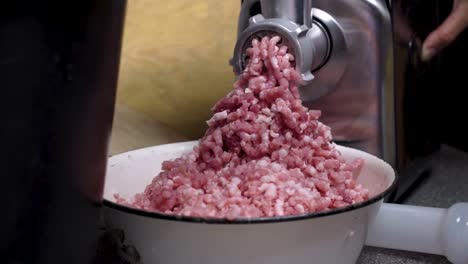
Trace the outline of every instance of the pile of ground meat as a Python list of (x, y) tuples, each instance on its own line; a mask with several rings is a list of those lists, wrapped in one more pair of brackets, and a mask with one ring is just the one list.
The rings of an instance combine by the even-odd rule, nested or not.
[(280, 36), (252, 40), (252, 46), (246, 50), (248, 57), (246, 68), (234, 85), (234, 90), (215, 104), (212, 118), (207, 122), (209, 126), (205, 134), (193, 151), (174, 160), (165, 161), (162, 165), (162, 171), (146, 188), (143, 192), (128, 200), (116, 196), (118, 202), (147, 210), (186, 216), (229, 219), (296, 215), (321, 211), (345, 206), (368, 199), (369, 192), (355, 182), (355, 177), (363, 165), (363, 159), (357, 159), (350, 163), (346, 163), (332, 141), (331, 129), (319, 121), (320, 111), (310, 110), (302, 105), (298, 91), (300, 77), (294, 66), (294, 56), (288, 53), (288, 47), (280, 44)]

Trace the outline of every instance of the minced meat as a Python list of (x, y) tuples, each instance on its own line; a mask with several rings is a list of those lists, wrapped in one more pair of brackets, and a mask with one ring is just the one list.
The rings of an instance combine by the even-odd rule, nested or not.
[(176, 159), (163, 162), (162, 170), (144, 190), (128, 201), (118, 197), (118, 202), (129, 204), (138, 208), (170, 214), (198, 217), (235, 219), (294, 215), (310, 213), (342, 207), (368, 199), (369, 192), (360, 185), (355, 183), (355, 177), (363, 165), (363, 159), (357, 159), (347, 164), (332, 141), (332, 134), (330, 128), (319, 121), (320, 111), (308, 109), (302, 105), (298, 90), (301, 77), (294, 67), (294, 56), (288, 53), (288, 47), (280, 44), (280, 37), (275, 36), (270, 38), (254, 39), (251, 47), (246, 50), (248, 57), (246, 68), (234, 85), (234, 90), (216, 103), (212, 109), (213, 117), (207, 122), (209, 127), (197, 146), (191, 152)]

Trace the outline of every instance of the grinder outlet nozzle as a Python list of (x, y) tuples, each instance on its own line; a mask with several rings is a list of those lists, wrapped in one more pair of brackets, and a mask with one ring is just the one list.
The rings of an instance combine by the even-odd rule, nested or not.
[(301, 73), (304, 86), (314, 79), (312, 72), (314, 66), (322, 65), (326, 61), (330, 44), (326, 31), (316, 25), (310, 28), (304, 25), (299, 25), (289, 20), (280, 18), (274, 18), (266, 19), (260, 14), (250, 18), (249, 25), (242, 33), (235, 46), (234, 55), (230, 63), (234, 68), (234, 72), (238, 75), (244, 71), (247, 56), (246, 51), (251, 45), (253, 38), (259, 40), (265, 36), (279, 36), (282, 44), (288, 46), (288, 52), (292, 54), (295, 58), (296, 69)]
[[(288, 46), (288, 52), (294, 56), (296, 69), (300, 73), (302, 80), (300, 92), (308, 99), (322, 95), (324, 93), (318, 89), (311, 89), (305, 90), (304, 87), (310, 87), (314, 78), (314, 73), (319, 70), (326, 67), (329, 61), (338, 54), (342, 56), (345, 49), (344, 38), (336, 22), (326, 13), (320, 10), (313, 9), (309, 15), (315, 14), (310, 27), (304, 24), (300, 24), (283, 17), (279, 17), (265, 18), (263, 14), (258, 14), (249, 18), (248, 26), (239, 33), (234, 49), (234, 53), (230, 63), (236, 75), (240, 75), (245, 70), (247, 57), (246, 51), (252, 44), (253, 39), (261, 40), (264, 36), (279, 36), (282, 44)], [(336, 77), (336, 72), (343, 72), (343, 62), (337, 66), (335, 61), (332, 75)], [(341, 50), (335, 55), (332, 46)]]

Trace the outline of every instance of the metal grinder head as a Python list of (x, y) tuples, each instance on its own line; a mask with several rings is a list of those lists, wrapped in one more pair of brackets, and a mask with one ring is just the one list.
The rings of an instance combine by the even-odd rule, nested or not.
[[(239, 29), (238, 38), (234, 48), (234, 53), (230, 63), (236, 75), (240, 75), (245, 69), (247, 58), (246, 50), (250, 47), (254, 38), (260, 39), (265, 36), (279, 36), (282, 44), (288, 46), (288, 52), (294, 56), (296, 70), (300, 73), (302, 80), (300, 90), (302, 98), (309, 101), (321, 96), (328, 91), (344, 72), (345, 64), (344, 55), (346, 51), (345, 39), (337, 22), (328, 14), (320, 10), (312, 8), (311, 1), (305, 0), (260, 0), (262, 13), (249, 18), (248, 9), (259, 0), (245, 1), (242, 6), (239, 21)], [(330, 80), (322, 80), (329, 85), (314, 85), (314, 73), (319, 70), (329, 72), (323, 76), (329, 76)]]

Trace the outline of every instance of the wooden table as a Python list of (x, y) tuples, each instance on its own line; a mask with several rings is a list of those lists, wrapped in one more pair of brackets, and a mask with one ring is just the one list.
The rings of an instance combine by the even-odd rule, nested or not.
[(112, 155), (131, 150), (150, 146), (188, 140), (186, 138), (167, 126), (158, 121), (132, 109), (122, 104), (117, 104), (115, 110), (113, 127), (109, 151), (109, 155)]

